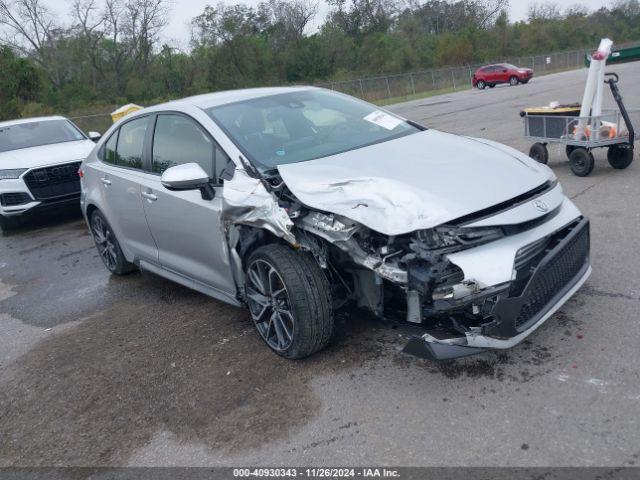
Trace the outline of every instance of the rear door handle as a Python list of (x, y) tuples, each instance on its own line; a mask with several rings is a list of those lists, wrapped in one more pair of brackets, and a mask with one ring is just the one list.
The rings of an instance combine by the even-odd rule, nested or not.
[(112, 182), (107, 178), (105, 177), (103, 177), (100, 179), (102, 183), (106, 186), (110, 186)]
[(158, 197), (154, 194), (150, 192), (144, 192), (144, 190), (141, 194), (142, 196), (150, 202), (156, 201)]

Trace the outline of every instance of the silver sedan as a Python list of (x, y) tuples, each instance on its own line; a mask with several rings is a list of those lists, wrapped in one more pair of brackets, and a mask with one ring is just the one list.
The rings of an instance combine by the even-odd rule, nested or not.
[(492, 349), (510, 348), (532, 333), (578, 289), (589, 275), (589, 223), (562, 191), (551, 169), (508, 147), (486, 140), (452, 135), (418, 125), (358, 99), (318, 88), (295, 87), (240, 90), (198, 96), (151, 107), (127, 116), (110, 129), (82, 165), (82, 207), (104, 265), (116, 275), (142, 268), (234, 305), (248, 307), (259, 334), (273, 351), (287, 358), (298, 359), (318, 351), (330, 343), (335, 309), (359, 306), (384, 319), (414, 325), (416, 333), (404, 349), (410, 354), (439, 359), (453, 358)]

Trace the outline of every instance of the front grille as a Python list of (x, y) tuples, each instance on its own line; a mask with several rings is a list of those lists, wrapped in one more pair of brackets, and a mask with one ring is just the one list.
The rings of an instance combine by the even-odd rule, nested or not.
[(17, 206), (29, 203), (31, 200), (30, 196), (26, 193), (22, 192), (18, 192), (16, 193), (6, 193), (0, 194), (0, 204), (3, 206)]
[(532, 274), (544, 255), (550, 251), (549, 247), (552, 241), (549, 237), (545, 237), (524, 247), (517, 252), (514, 267), (516, 272), (516, 276), (511, 286), (510, 293), (511, 296), (520, 296), (527, 284)]
[(71, 163), (36, 169), (30, 171), (23, 177), (32, 194), (36, 200), (43, 201), (59, 199), (61, 197), (68, 197), (80, 194), (80, 180), (77, 172), (82, 162)]
[[(550, 260), (540, 265), (526, 288), (526, 302), (522, 308), (516, 320), (516, 328), (520, 327), (541, 313), (558, 293), (562, 291), (576, 276), (584, 266), (588, 259), (590, 242), (588, 224), (583, 222), (580, 226), (581, 230), (574, 235)], [(563, 231), (560, 239), (557, 234), (548, 240), (551, 245), (547, 245), (544, 252), (548, 251), (564, 239), (577, 226), (573, 225), (568, 232)], [(521, 263), (521, 268), (530, 268), (531, 259), (536, 259), (543, 252), (539, 252), (540, 245), (534, 245), (533, 252), (538, 251), (538, 254)]]

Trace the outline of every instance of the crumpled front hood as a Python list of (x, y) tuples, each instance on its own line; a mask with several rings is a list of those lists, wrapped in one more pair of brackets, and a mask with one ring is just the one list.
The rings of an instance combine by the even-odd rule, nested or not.
[(428, 130), (395, 140), (316, 160), (278, 166), (280, 175), (293, 194), (307, 206), (347, 217), (383, 234), (396, 235), (433, 227), (508, 200), (535, 188), (555, 177), (551, 170), (512, 148), (490, 141), (459, 136), (432, 130)]
[(21, 149), (4, 152), (0, 152), (0, 169), (9, 169), (30, 168), (83, 160), (88, 156), (95, 146), (95, 142), (88, 140), (73, 141)]

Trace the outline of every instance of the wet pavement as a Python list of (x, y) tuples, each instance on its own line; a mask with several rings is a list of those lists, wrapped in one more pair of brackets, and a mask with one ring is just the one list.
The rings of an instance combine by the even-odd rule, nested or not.
[[(269, 352), (255, 333), (247, 313), (145, 272), (112, 278), (103, 267), (80, 215), (72, 214), (41, 219), (0, 238), (0, 456), (0, 465), (268, 465), (294, 464), (339, 465), (633, 465), (640, 455), (640, 431), (636, 421), (640, 407), (640, 259), (637, 240), (640, 236), (640, 164), (618, 172), (608, 167), (601, 152), (593, 175), (585, 179), (571, 176), (561, 151), (552, 151), (552, 165), (568, 193), (591, 219), (593, 275), (582, 290), (529, 339), (512, 350), (439, 364), (401, 354), (408, 331), (378, 322), (360, 311), (341, 313), (331, 347), (309, 359), (291, 363)], [(497, 139), (525, 151), (529, 143), (521, 138), (518, 108), (555, 101), (576, 101), (584, 71), (536, 79), (529, 86), (457, 93), (392, 107), (407, 117), (451, 131)], [(640, 72), (638, 63), (615, 68), (623, 75), (621, 87), (629, 102), (640, 107), (640, 88), (624, 79)]]

